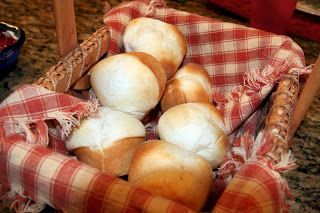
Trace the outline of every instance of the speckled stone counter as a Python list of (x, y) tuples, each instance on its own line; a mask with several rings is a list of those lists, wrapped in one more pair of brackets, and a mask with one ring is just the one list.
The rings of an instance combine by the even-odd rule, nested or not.
[[(0, 102), (22, 84), (31, 83), (40, 77), (48, 68), (56, 63), (59, 59), (57, 48), (53, 15), (51, 1), (31, 0), (20, 1), (16, 0), (2, 0), (0, 3), (0, 21), (4, 21), (20, 27), (24, 29), (26, 34), (26, 41), (22, 49), (20, 57), (16, 66), (12, 72), (0, 78)], [(293, 139), (292, 151), (299, 165), (298, 169), (284, 174), (290, 186), (297, 198), (294, 212), (319, 212), (320, 208), (320, 118), (320, 94), (319, 92)], [(75, 0), (76, 18), (79, 43), (85, 39), (92, 33), (102, 25), (103, 5), (103, 1), (79, 0)], [(167, 2), (168, 6), (194, 13), (230, 22), (248, 25), (247, 20), (235, 16), (202, 0), (187, 1), (187, 3), (181, 3), (172, 0)], [(320, 52), (320, 44), (318, 43), (294, 36), (288, 35), (301, 46), (305, 53), (306, 60), (306, 64), (310, 64), (315, 62), (317, 56)], [(117, 5), (123, 1), (112, 0), (110, 2), (112, 6)]]

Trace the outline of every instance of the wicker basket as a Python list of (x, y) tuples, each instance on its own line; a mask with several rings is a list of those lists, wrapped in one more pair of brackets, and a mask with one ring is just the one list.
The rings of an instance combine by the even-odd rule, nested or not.
[[(76, 40), (76, 36), (73, 7), (73, 1), (54, 1), (58, 41), (60, 53), (63, 58), (54, 66), (49, 69), (36, 83), (52, 91), (72, 94), (81, 96), (82, 93), (73, 89), (81, 80), (86, 77), (88, 70), (96, 63), (107, 54), (109, 45), (109, 29), (104, 26), (99, 29), (86, 40), (78, 46)], [(290, 140), (317, 91), (318, 87), (314, 83), (318, 78), (319, 72), (312, 72), (311, 76), (308, 80), (301, 94), (299, 92), (299, 73), (292, 71), (280, 80), (269, 101), (269, 110), (262, 126), (262, 130), (269, 135), (272, 141), (272, 145), (264, 155), (264, 158), (270, 160), (276, 164), (280, 162), (283, 154), (288, 152)], [(67, 34), (71, 37), (62, 36)], [(299, 93), (301, 98), (298, 99)], [(67, 16), (62, 14), (69, 14)]]
[[(86, 40), (78, 46), (74, 41), (76, 42), (74, 17), (70, 16), (66, 17), (61, 15), (63, 11), (56, 11), (56, 22), (61, 23), (68, 23), (72, 25), (61, 29), (60, 30), (62, 24), (57, 24), (57, 29), (58, 41), (60, 53), (64, 58), (46, 72), (36, 83), (50, 90), (58, 92), (68, 92), (72, 91), (74, 86), (85, 76), (89, 69), (105, 55), (107, 54), (109, 45), (109, 31), (107, 27), (101, 27)], [(295, 131), (296, 130), (298, 121), (294, 120), (295, 123), (292, 124), (292, 114), (298, 99), (299, 85), (299, 73), (292, 73), (287, 75), (280, 81), (276, 91), (274, 92), (273, 99), (279, 105), (271, 105), (268, 116), (265, 123), (265, 129), (273, 135), (274, 139), (274, 145), (270, 151), (266, 155), (275, 161), (279, 161), (281, 153), (288, 150), (288, 142)], [(55, 6), (56, 10), (72, 11), (73, 6), (71, 2), (71, 6), (66, 5)], [(73, 37), (66, 39), (64, 35), (69, 32)], [(56, 1), (55, 5), (62, 4), (66, 4)], [(73, 51), (68, 52), (69, 48)], [(75, 14), (69, 12), (67, 14)], [(279, 111), (281, 108), (281, 114)]]

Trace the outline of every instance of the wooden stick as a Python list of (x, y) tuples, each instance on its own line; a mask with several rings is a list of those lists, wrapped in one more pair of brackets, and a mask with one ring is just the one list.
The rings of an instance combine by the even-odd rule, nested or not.
[(296, 107), (292, 115), (291, 122), (291, 126), (290, 131), (289, 138), (293, 137), (293, 136), (295, 132), (299, 126), (313, 100), (319, 90), (320, 86), (320, 55), (319, 55), (317, 60), (312, 71), (312, 72), (308, 78), (306, 84), (303, 89), (300, 96), (299, 100), (297, 102)]
[(70, 52), (77, 47), (78, 43), (77, 39), (77, 35), (75, 19), (74, 4), (74, 0), (53, 0), (53, 8), (54, 12), (55, 24), (57, 36), (58, 46), (60, 58), (65, 56)]
[[(104, 26), (95, 32), (88, 38), (81, 43), (77, 49), (71, 51), (71, 54), (64, 58), (58, 63), (52, 67), (40, 78), (35, 83), (44, 87), (52, 91), (61, 92), (65, 92), (70, 89), (69, 86), (71, 86), (85, 75), (89, 70), (97, 61), (107, 53), (109, 46), (109, 34), (108, 27)], [(70, 69), (70, 65), (72, 65), (72, 69)]]

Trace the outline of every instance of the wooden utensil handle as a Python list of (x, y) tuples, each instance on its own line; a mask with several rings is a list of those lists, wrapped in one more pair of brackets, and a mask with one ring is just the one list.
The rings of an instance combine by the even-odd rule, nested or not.
[(300, 96), (299, 100), (297, 102), (296, 107), (292, 115), (291, 119), (290, 138), (292, 137), (299, 126), (313, 100), (319, 90), (320, 86), (320, 54), (315, 64), (314, 65), (312, 72), (308, 78), (306, 84), (303, 89)]
[(59, 54), (61, 58), (64, 57), (78, 46), (76, 26), (75, 18), (74, 5), (74, 0), (53, 0), (53, 6), (55, 22), (56, 32), (57, 36), (58, 48)]

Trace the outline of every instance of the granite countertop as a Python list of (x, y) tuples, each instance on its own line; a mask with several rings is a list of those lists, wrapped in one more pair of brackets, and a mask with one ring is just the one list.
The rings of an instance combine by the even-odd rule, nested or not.
[[(26, 41), (22, 49), (20, 57), (16, 66), (12, 72), (0, 78), (0, 102), (22, 84), (31, 83), (35, 82), (43, 73), (56, 63), (59, 59), (55, 35), (55, 29), (51, 1), (31, 0), (20, 1), (6, 0), (0, 1), (0, 20), (23, 28), (26, 34)], [(296, 197), (295, 211), (318, 212), (320, 208), (320, 166), (320, 94), (319, 92), (296, 133), (293, 139), (292, 151), (299, 165), (298, 169), (289, 172), (284, 175), (297, 198)], [(103, 5), (103, 1), (80, 0), (82, 1), (75, 1), (77, 29), (79, 43), (85, 39), (102, 25)], [(168, 6), (182, 10), (230, 22), (248, 25), (248, 21), (211, 5), (205, 0), (195, 0), (186, 2), (169, 0), (171, 1), (166, 1)], [(289, 35), (305, 51), (306, 64), (314, 63), (320, 50), (320, 43)], [(112, 6), (116, 5), (122, 2), (121, 0), (110, 0)]]

